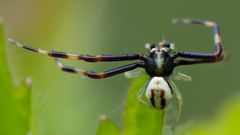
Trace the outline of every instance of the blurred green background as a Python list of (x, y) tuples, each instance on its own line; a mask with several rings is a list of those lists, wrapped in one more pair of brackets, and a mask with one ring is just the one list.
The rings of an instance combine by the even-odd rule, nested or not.
[[(0, 14), (3, 20), (7, 37), (11, 37), (16, 39), (21, 42), (29, 44), (33, 46), (49, 50), (53, 49), (76, 53), (101, 54), (130, 53), (146, 53), (143, 47), (146, 42), (159, 42), (164, 34), (166, 40), (174, 42), (178, 50), (209, 51), (213, 52), (213, 40), (210, 29), (203, 27), (180, 25), (171, 25), (171, 19), (175, 17), (201, 18), (215, 21), (219, 23), (222, 35), (223, 47), (230, 57), (228, 61), (215, 64), (204, 64), (191, 66), (179, 67), (176, 70), (192, 76), (193, 82), (189, 83), (183, 82), (176, 82), (184, 97), (184, 111), (180, 123), (198, 119), (211, 118), (218, 107), (228, 98), (235, 94), (239, 94), (240, 84), (239, 70), (240, 66), (239, 59), (239, 48), (238, 42), (240, 18), (237, 14), (240, 12), (239, 6), (240, 1), (234, 0), (208, 0), (194, 1), (190, 0), (176, 1), (171, 0), (167, 1), (162, 0), (148, 1), (108, 0), (78, 0), (60, 1), (54, 0), (50, 1), (44, 0), (0, 0)], [(94, 135), (100, 114), (105, 113), (120, 124), (121, 113), (130, 80), (125, 79), (123, 75), (119, 75), (102, 80), (97, 80), (86, 78), (82, 78), (77, 75), (61, 72), (55, 64), (52, 58), (32, 53), (16, 47), (6, 46), (6, 51), (12, 78), (15, 84), (29, 76), (33, 78), (32, 101), (32, 123), (33, 133), (37, 135)], [(108, 63), (88, 63), (76, 61), (71, 61), (63, 60), (66, 64), (84, 69), (88, 69), (96, 71), (101, 71), (124, 64), (124, 62)]]

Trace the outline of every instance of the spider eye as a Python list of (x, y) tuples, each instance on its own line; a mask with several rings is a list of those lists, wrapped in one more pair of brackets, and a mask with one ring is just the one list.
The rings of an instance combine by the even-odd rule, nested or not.
[(171, 49), (169, 50), (174, 50), (175, 46), (174, 47), (174, 43), (169, 42), (165, 42), (163, 46), (166, 48)]
[(169, 48), (173, 50), (175, 49), (175, 44), (173, 43), (171, 43)]
[(151, 49), (155, 48), (157, 46), (153, 43), (151, 43), (150, 46)]
[(145, 49), (150, 50), (151, 49), (150, 46), (151, 44), (150, 43), (146, 43), (145, 45)]
[(150, 50), (151, 50), (157, 46), (153, 43), (146, 43), (145, 45), (145, 49)]
[(170, 48), (170, 44), (172, 44), (168, 42), (164, 44), (164, 47)]

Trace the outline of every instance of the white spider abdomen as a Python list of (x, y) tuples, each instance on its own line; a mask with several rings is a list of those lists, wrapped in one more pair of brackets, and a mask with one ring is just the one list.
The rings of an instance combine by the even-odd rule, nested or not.
[(162, 77), (153, 77), (149, 82), (146, 88), (146, 92), (145, 94), (147, 98), (153, 107), (157, 109), (164, 109), (165, 107), (169, 102), (173, 95), (172, 92), (171, 88), (166, 80)]

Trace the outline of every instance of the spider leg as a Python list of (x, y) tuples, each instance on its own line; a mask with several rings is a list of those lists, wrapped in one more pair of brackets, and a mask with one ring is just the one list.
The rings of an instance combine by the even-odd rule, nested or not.
[(175, 119), (173, 123), (173, 127), (174, 127), (176, 123), (177, 123), (181, 116), (182, 112), (183, 103), (183, 99), (182, 95), (180, 91), (174, 82), (170, 79), (169, 82), (172, 88), (172, 89), (176, 95), (177, 100), (178, 104), (178, 109), (177, 110)]
[(70, 67), (64, 65), (60, 62), (59, 58), (55, 58), (56, 62), (56, 63), (60, 69), (66, 72), (73, 73), (74, 73), (82, 75), (87, 76), (94, 79), (101, 79), (116, 75), (127, 71), (132, 70), (139, 67), (144, 67), (144, 63), (142, 62), (138, 62), (130, 64), (129, 64), (119, 67), (113, 69), (98, 73), (92, 71), (88, 71), (76, 68)]
[(138, 69), (131, 70), (124, 73), (124, 76), (127, 78), (133, 78), (145, 75), (146, 73), (144, 69), (136, 68)]
[(9, 41), (12, 44), (18, 47), (26, 49), (40, 54), (47, 55), (51, 57), (59, 58), (63, 58), (77, 60), (81, 60), (89, 62), (93, 62), (114, 61), (118, 61), (135, 60), (145, 60), (146, 56), (142, 54), (127, 54), (109, 55), (96, 55), (96, 56), (84, 54), (74, 54), (58, 51), (50, 51), (44, 50), (37, 48), (32, 47), (28, 45), (22, 44), (13, 39), (10, 38)]
[(171, 78), (173, 78), (175, 80), (180, 80), (188, 82), (191, 82), (192, 81), (192, 77), (188, 75), (178, 72), (174, 71), (172, 75), (171, 74)]
[(203, 20), (193, 19), (175, 19), (174, 18), (173, 23), (184, 24), (194, 24), (203, 25), (212, 28), (214, 38), (215, 46), (215, 52), (213, 53), (201, 53), (197, 52), (181, 51), (177, 51), (173, 56), (174, 58), (179, 57), (190, 58), (203, 59), (207, 59), (213, 61), (219, 61), (219, 59), (221, 59), (222, 50), (220, 34), (220, 30), (218, 25), (215, 22)]
[(141, 87), (142, 88), (138, 91), (137, 96), (138, 101), (144, 105), (147, 105), (145, 106), (151, 107), (152, 106), (151, 103), (146, 100), (144, 100), (143, 95), (145, 93), (147, 84), (149, 83), (147, 82)]
[(219, 58), (214, 60), (215, 59), (183, 59), (175, 60), (174, 63), (175, 68), (176, 66), (187, 65), (197, 64), (206, 63), (211, 63), (221, 61), (224, 57), (224, 55), (221, 55)]

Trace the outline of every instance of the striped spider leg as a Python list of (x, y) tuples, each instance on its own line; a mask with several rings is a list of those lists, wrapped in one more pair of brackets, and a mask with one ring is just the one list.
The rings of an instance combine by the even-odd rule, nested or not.
[(84, 54), (74, 54), (63, 52), (51, 50), (53, 51), (50, 51), (44, 50), (37, 48), (32, 47), (28, 45), (22, 44), (13, 39), (9, 39), (10, 43), (11, 43), (16, 46), (22, 48), (41, 54), (46, 55), (52, 57), (54, 57), (56, 60), (57, 65), (64, 71), (66, 72), (75, 73), (82, 75), (87, 76), (91, 78), (98, 79), (105, 78), (122, 73), (127, 71), (132, 70), (139, 67), (144, 68), (144, 63), (142, 62), (137, 62), (119, 67), (113, 69), (98, 73), (91, 71), (87, 71), (71, 67), (66, 66), (62, 64), (58, 58), (63, 58), (76, 60), (80, 60), (88, 62), (104, 62), (121, 61), (134, 60), (138, 60), (142, 61), (144, 60), (146, 56), (142, 54), (129, 54), (109, 55), (98, 55), (96, 56)]
[(55, 60), (57, 64), (61, 70), (66, 72), (75, 73), (86, 76), (91, 77), (89, 78), (100, 79), (105, 78), (122, 73), (126, 72), (127, 71), (135, 69), (139, 67), (144, 68), (144, 63), (142, 62), (137, 62), (125, 65), (120, 67), (114, 68), (113, 69), (98, 73), (92, 71), (88, 71), (76, 68), (66, 66), (62, 64), (59, 58), (55, 58)]
[(222, 47), (221, 43), (220, 30), (218, 24), (214, 22), (210, 21), (203, 20), (197, 19), (193, 20), (189, 19), (175, 19), (174, 18), (173, 23), (180, 24), (194, 24), (206, 26), (212, 28), (213, 35), (214, 39), (215, 47), (215, 52), (213, 53), (194, 52), (186, 51), (177, 51), (171, 56), (175, 58), (179, 57), (186, 58), (186, 59), (175, 60), (174, 62), (175, 66), (184, 65), (188, 65), (202, 63), (208, 63), (220, 61), (224, 58), (224, 55), (222, 55)]

